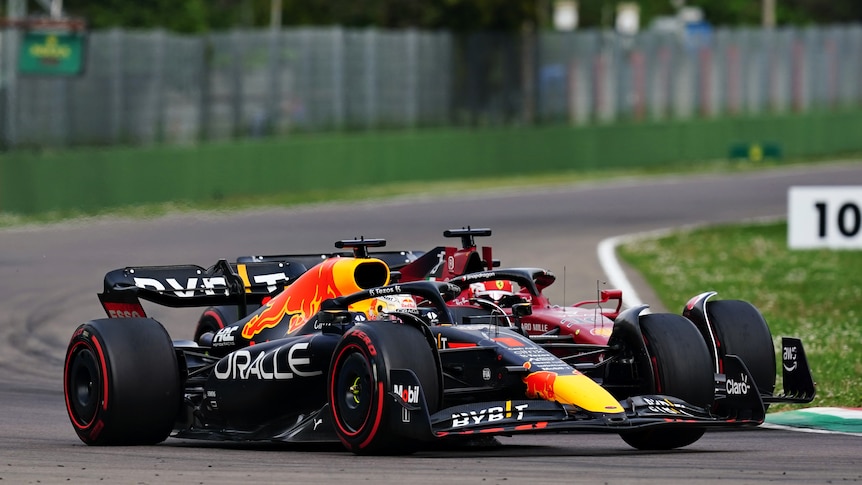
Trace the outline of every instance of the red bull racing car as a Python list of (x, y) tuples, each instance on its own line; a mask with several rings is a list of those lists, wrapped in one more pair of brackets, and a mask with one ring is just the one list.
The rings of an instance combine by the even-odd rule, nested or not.
[[(385, 245), (385, 241), (380, 239), (354, 241), (349, 244), (353, 251), (297, 255), (247, 256), (237, 261), (268, 261), (303, 269), (326, 258), (350, 256), (363, 257), (373, 256), (383, 260), (395, 271), (392, 278), (400, 282), (428, 280), (449, 281), (462, 288), (462, 292), (447, 303), (466, 319), (472, 312), (477, 316), (495, 314), (505, 326), (512, 326), (514, 307), (528, 305), (531, 311), (518, 317), (518, 330), (544, 348), (570, 364), (587, 368), (604, 360), (615, 321), (622, 311), (622, 292), (613, 288), (597, 291), (596, 298), (565, 306), (553, 304), (542, 292), (557, 279), (550, 271), (534, 268), (517, 268), (499, 269), (500, 261), (493, 258), (491, 246), (478, 247), (476, 237), (492, 236), (491, 228), (465, 228), (444, 230), (443, 237), (460, 239), (460, 246), (440, 246), (428, 251), (369, 251)], [(689, 299), (681, 314), (695, 324), (707, 345), (715, 374), (723, 374), (725, 355), (736, 355), (743, 360), (754, 377), (764, 402), (810, 402), (814, 395), (805, 385), (796, 383), (796, 374), (785, 376), (794, 392), (773, 396), (776, 380), (776, 359), (772, 335), (764, 318), (752, 304), (737, 300), (714, 300), (716, 292), (707, 292)], [(195, 332), (195, 339), (208, 332), (215, 332), (248, 313), (248, 309), (222, 305), (208, 308), (202, 315)], [(782, 340), (782, 355), (795, 353), (796, 340)], [(288, 285), (292, 276), (283, 275), (279, 281)], [(635, 311), (642, 313), (648, 307), (642, 306)], [(341, 250), (345, 247), (342, 242), (335, 245)], [(273, 293), (282, 287), (271, 286)]]
[[(208, 269), (192, 265), (123, 268), (107, 273), (100, 300), (108, 316), (78, 326), (69, 344), (64, 365), (65, 402), (72, 425), (80, 439), (90, 445), (157, 444), (170, 436), (216, 440), (263, 440), (293, 442), (338, 442), (358, 454), (397, 454), (413, 452), (437, 441), (538, 432), (611, 432), (639, 450), (680, 448), (698, 440), (708, 427), (755, 426), (764, 420), (765, 400), (798, 402), (813, 399), (814, 388), (800, 340), (784, 339), (785, 395), (775, 396), (760, 387), (746, 360), (724, 348), (711, 350), (703, 330), (728, 338), (734, 327), (713, 322), (706, 296), (691, 301), (689, 316), (644, 313), (644, 308), (627, 309), (615, 315), (607, 342), (574, 349), (563, 359), (523, 327), (535, 309), (529, 302), (514, 302), (508, 309), (452, 304), (470, 284), (511, 274), (515, 282), (535, 292), (546, 280), (544, 270), (487, 271), (488, 275), (465, 275), (445, 281), (418, 280), (392, 283), (393, 272), (383, 260), (364, 256), (371, 241), (341, 241), (360, 255), (323, 259), (312, 267), (291, 267), (283, 261), (219, 262)], [(147, 316), (140, 300), (176, 307), (223, 305), (255, 309), (237, 321), (201, 335), (198, 341), (172, 340), (161, 323)], [(290, 282), (274, 293), (272, 287), (281, 277)], [(577, 352), (589, 354), (572, 360)]]

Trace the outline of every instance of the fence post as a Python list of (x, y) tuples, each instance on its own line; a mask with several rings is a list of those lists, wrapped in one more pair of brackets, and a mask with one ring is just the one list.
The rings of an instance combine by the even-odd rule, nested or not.
[(365, 30), (364, 43), (364, 61), (365, 74), (364, 79), (365, 101), (365, 128), (370, 129), (376, 127), (378, 120), (378, 115), (377, 106), (379, 102), (378, 97), (377, 83), (378, 75), (378, 68), (376, 42), (377, 37), (375, 28), (369, 28)]
[(242, 50), (243, 38), (239, 30), (234, 29), (231, 34), (231, 62), (230, 66), (231, 84), (231, 136), (235, 138), (241, 137), (242, 133), (242, 111), (244, 103), (243, 80), (243, 67)]
[(123, 109), (124, 107), (124, 84), (123, 76), (124, 72), (123, 53), (123, 33), (118, 27), (111, 30), (108, 38), (110, 38), (112, 67), (111, 76), (110, 121), (111, 119), (110, 137), (111, 143), (116, 144), (121, 143), (121, 138), (125, 130), (125, 125)]
[[(6, 96), (5, 119), (5, 137), (3, 141), (7, 150), (17, 146), (18, 104), (18, 91), (17, 87), (18, 79), (17, 69), (18, 59), (18, 48), (21, 43), (19, 29), (10, 26), (5, 29), (2, 46), (5, 50), (5, 70), (3, 74), (5, 78), (5, 86), (0, 82), (0, 86), (5, 87)], [(7, 0), (7, 17), (11, 19), (21, 19), (27, 17), (27, 2), (23, 0)]]
[(155, 43), (154, 79), (156, 108), (155, 125), (155, 140), (160, 143), (165, 141), (165, 137), (166, 111), (164, 82), (166, 65), (165, 56), (167, 37), (165, 30), (159, 29), (154, 33)]
[(344, 48), (344, 30), (340, 27), (334, 27), (332, 37), (333, 46), (332, 65), (333, 73), (332, 77), (333, 89), (333, 121), (335, 128), (340, 130), (344, 127), (345, 119), (345, 106), (346, 104), (344, 84), (344, 67), (345, 63)]
[(417, 116), (418, 112), (417, 105), (418, 101), (417, 76), (418, 65), (417, 61), (418, 53), (418, 35), (415, 29), (410, 28), (407, 32), (407, 37), (406, 48), (407, 52), (406, 79), (406, 114), (406, 120), (408, 128), (414, 128), (417, 124)]
[(208, 34), (200, 38), (201, 46), (200, 91), (198, 103), (198, 137), (199, 141), (207, 141), (210, 137), (211, 110), (210, 109), (211, 104), (210, 100), (212, 88), (212, 61), (213, 53), (212, 40)]
[(280, 6), (274, 3), (272, 19), (269, 34), (269, 57), (268, 61), (269, 77), (269, 88), (266, 97), (266, 125), (267, 134), (271, 135), (277, 132), (280, 125), (280, 108), (283, 104), (281, 89), (281, 56), (280, 56), (282, 41), (280, 15)]
[(539, 63), (538, 56), (540, 52), (540, 48), (539, 44), (540, 40), (539, 34), (536, 29), (532, 24), (525, 24), (520, 31), (522, 49), (521, 64), (521, 74), (523, 86), (523, 101), (522, 122), (528, 125), (534, 124), (537, 120), (537, 106), (540, 102), (539, 98), (540, 94), (536, 88), (537, 74)]

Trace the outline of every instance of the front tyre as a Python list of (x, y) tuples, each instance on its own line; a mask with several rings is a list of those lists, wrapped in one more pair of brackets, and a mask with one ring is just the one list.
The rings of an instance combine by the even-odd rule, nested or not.
[(726, 355), (733, 354), (741, 358), (751, 374), (760, 392), (769, 395), (774, 392), (776, 377), (776, 357), (771, 333), (763, 316), (751, 303), (739, 300), (719, 300), (706, 302), (707, 315), (715, 331), (719, 358), (722, 364)]
[(415, 373), (425, 398), (425, 404), (431, 414), (436, 410), (440, 399), (439, 365), (433, 349), (421, 331), (407, 324), (387, 322), (375, 322), (356, 326), (345, 334), (335, 350), (330, 368), (328, 394), (335, 431), (347, 449), (358, 454), (406, 454), (415, 451), (419, 444), (414, 440), (402, 437), (389, 417), (393, 412), (400, 412), (401, 405), (388, 393), (394, 389), (390, 374), (393, 369), (408, 369)]
[(66, 408), (74, 429), (80, 439), (88, 445), (128, 445), (155, 444), (165, 440), (171, 431), (181, 405), (181, 387), (176, 355), (169, 336), (163, 327), (154, 320), (142, 318), (104, 319), (91, 321), (78, 327), (67, 348), (63, 376)]
[[(700, 407), (709, 408), (714, 400), (714, 379), (709, 352), (697, 328), (686, 318), (673, 314), (648, 314), (640, 317), (640, 325), (650, 362), (639, 362), (642, 372), (652, 367), (653, 381), (652, 389), (644, 389), (651, 394), (661, 394), (680, 398), (689, 403)], [(685, 426), (675, 427), (661, 426), (656, 428), (621, 434), (622, 439), (634, 448), (644, 450), (667, 450), (686, 446), (698, 440), (705, 432), (704, 428)]]

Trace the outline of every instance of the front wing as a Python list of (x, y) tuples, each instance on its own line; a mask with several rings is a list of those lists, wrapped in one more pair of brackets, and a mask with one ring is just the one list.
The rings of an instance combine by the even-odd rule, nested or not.
[[(723, 427), (756, 426), (762, 423), (765, 417), (764, 404), (754, 385), (721, 398), (726, 415), (716, 415), (708, 408), (693, 405), (673, 396), (659, 395), (634, 396), (620, 401), (625, 412), (612, 414), (588, 412), (577, 407), (544, 400), (513, 400), (473, 403), (447, 408), (430, 415), (424, 405), (424, 395), (419, 404), (405, 403), (397, 393), (391, 393), (390, 397), (401, 404), (400, 416), (393, 415), (389, 418), (398, 421), (394, 429), (400, 429), (403, 436), (429, 440), (449, 437), (481, 434), (492, 435), (508, 435), (543, 432), (600, 432), (623, 433), (658, 426)], [(740, 359), (730, 355), (728, 375), (747, 375), (751, 382), (750, 374)], [(408, 370), (393, 370), (393, 377), (401, 382), (412, 381), (418, 385), (412, 372)]]

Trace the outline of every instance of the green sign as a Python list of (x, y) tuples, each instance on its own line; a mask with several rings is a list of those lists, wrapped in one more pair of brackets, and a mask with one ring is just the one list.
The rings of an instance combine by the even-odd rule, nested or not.
[(738, 143), (731, 146), (729, 150), (729, 155), (731, 159), (747, 159), (753, 162), (760, 162), (767, 158), (774, 159), (781, 159), (781, 146), (775, 143), (754, 143)]
[(24, 33), (19, 58), (19, 73), (25, 74), (68, 76), (77, 75), (81, 73), (83, 67), (85, 38), (82, 33), (74, 32), (41, 32), (32, 31)]

